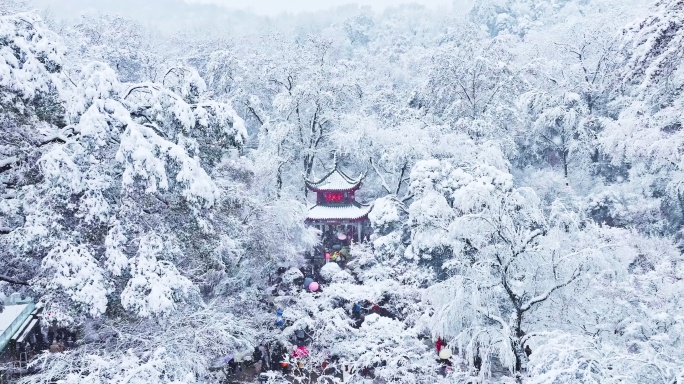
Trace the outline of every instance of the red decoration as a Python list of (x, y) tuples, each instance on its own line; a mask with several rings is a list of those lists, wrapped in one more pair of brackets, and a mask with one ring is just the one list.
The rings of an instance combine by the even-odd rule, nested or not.
[(293, 352), (293, 356), (296, 357), (304, 357), (308, 355), (309, 354), (309, 350), (304, 346), (298, 346)]
[(339, 202), (343, 201), (343, 195), (342, 193), (338, 193), (328, 192), (329, 193), (325, 193), (325, 200), (329, 202)]

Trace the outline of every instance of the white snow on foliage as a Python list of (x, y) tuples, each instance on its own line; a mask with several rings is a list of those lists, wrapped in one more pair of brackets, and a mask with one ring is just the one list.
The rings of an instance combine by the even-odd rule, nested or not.
[(305, 278), (304, 277), (304, 276), (300, 270), (296, 268), (289, 268), (282, 276), (282, 280), (285, 282), (292, 283), (297, 279)]
[(235, 139), (237, 143), (242, 145), (246, 143), (248, 135), (244, 120), (240, 117), (230, 104), (214, 102), (215, 101), (205, 101), (198, 104), (194, 110), (195, 121), (197, 126), (201, 129), (216, 129), (215, 126), (218, 125), (218, 129), (222, 130), (224, 134)]
[(121, 303), (125, 309), (129, 310), (142, 317), (160, 316), (167, 314), (176, 308), (177, 302), (187, 299), (193, 288), (193, 284), (179, 273), (173, 263), (160, 259), (165, 251), (165, 243), (159, 236), (147, 236), (141, 239), (137, 254), (129, 260), (129, 265), (131, 277), (121, 293)]
[(128, 240), (124, 233), (124, 229), (119, 220), (112, 219), (110, 228), (105, 239), (105, 254), (106, 258), (105, 263), (106, 268), (115, 276), (120, 276), (127, 269), (129, 261), (123, 249), (127, 240)]
[(8, 16), (0, 16), (0, 41), (4, 42), (0, 46), (0, 86), (15, 93), (24, 100), (29, 100), (35, 97), (39, 93), (46, 93), (55, 87), (56, 77), (53, 73), (63, 63), (64, 46), (60, 38), (53, 32), (45, 28), (40, 18), (32, 13), (22, 13)]
[[(276, 17), (265, 23), (249, 17), (225, 27), (238, 33), (181, 33), (171, 37), (126, 17), (90, 13), (73, 20), (42, 21), (35, 13), (10, 14), (29, 5), (26, 0), (0, 2), (0, 298), (15, 292), (32, 296), (43, 308), (43, 326), (54, 322), (77, 333), (78, 341), (62, 353), (35, 353), (29, 366), (41, 368), (18, 379), (20, 384), (167, 384), (199, 384), (232, 381), (220, 368), (229, 356), (245, 359), (260, 344), (267, 346), (276, 365), (285, 358), (298, 369), (291, 377), (270, 371), (269, 382), (301, 381), (340, 382), (323, 371), (323, 363), (344, 373), (343, 382), (432, 384), (455, 383), (681, 383), (684, 363), (684, 259), (682, 255), (684, 207), (684, 0), (518, 0), (476, 0), (467, 15), (416, 7), (398, 7), (379, 13), (353, 8), (321, 14), (323, 23), (302, 24), (306, 18)], [(325, 263), (321, 249), (336, 241), (307, 224), (307, 216), (319, 219), (369, 217), (369, 241), (354, 242), (342, 261)], [(304, 193), (306, 181), (331, 172), (336, 163), (347, 175), (365, 175), (355, 198), (369, 205), (311, 206), (315, 196)], [(436, 340), (453, 353), (449, 370), (437, 359)], [(327, 187), (351, 186), (356, 181), (334, 172)], [(309, 353), (306, 358), (292, 358), (303, 331)], [(321, 287), (313, 293), (300, 283), (314, 277)], [(241, 371), (245, 381), (255, 381), (251, 368)]]
[[(99, 62), (95, 62), (84, 65), (72, 80), (78, 83), (78, 88), (75, 92), (70, 92), (71, 99), (69, 103), (70, 108), (69, 113), (71, 121), (77, 121), (84, 112), (97, 100), (103, 100), (112, 99), (121, 92), (121, 85), (114, 70), (106, 64)], [(83, 127), (87, 129), (89, 122), (84, 122)]]
[(348, 271), (342, 270), (338, 264), (333, 262), (330, 262), (321, 267), (320, 272), (321, 276), (325, 281), (332, 282), (353, 282), (354, 278)]
[(400, 218), (398, 209), (396, 205), (396, 201), (390, 197), (385, 197), (374, 200), (373, 208), (368, 215), (368, 217), (372, 224), (377, 227), (382, 227), (397, 222)]
[(73, 244), (63, 241), (54, 245), (42, 262), (41, 268), (44, 274), (36, 282), (39, 287), (49, 297), (59, 292), (68, 296), (75, 304), (83, 307), (85, 312), (92, 316), (99, 316), (105, 312), (108, 301), (107, 296), (111, 290), (106, 281), (104, 272), (99, 266), (97, 261), (85, 246)]
[(117, 154), (117, 160), (126, 164), (126, 169), (123, 176), (123, 182), (125, 186), (134, 184), (137, 178), (143, 181), (146, 192), (153, 193), (159, 190), (167, 190), (170, 186), (170, 181), (167, 174), (167, 162), (177, 169), (175, 180), (182, 188), (182, 194), (189, 202), (198, 203), (205, 206), (211, 206), (217, 197), (218, 191), (214, 183), (201, 166), (197, 158), (190, 157), (183, 148), (160, 137), (150, 128), (139, 125), (131, 124), (121, 137), (121, 145)]

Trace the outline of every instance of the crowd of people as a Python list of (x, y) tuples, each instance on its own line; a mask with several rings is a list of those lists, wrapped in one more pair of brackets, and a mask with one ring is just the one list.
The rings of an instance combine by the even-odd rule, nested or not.
[(17, 358), (38, 353), (47, 350), (52, 353), (64, 352), (66, 349), (73, 348), (76, 343), (77, 337), (76, 333), (71, 331), (65, 327), (59, 326), (55, 320), (46, 328), (40, 326), (39, 322), (32, 331), (27, 334), (25, 340), (16, 343), (14, 350)]
[[(250, 353), (230, 355), (224, 361), (228, 382), (238, 382), (245, 379), (257, 377), (260, 382), (267, 382), (270, 373), (278, 372), (285, 377), (296, 375), (309, 375), (335, 377), (346, 383), (354, 373), (366, 377), (372, 377), (374, 368), (367, 368), (355, 373), (353, 367), (336, 356), (327, 357), (318, 369), (306, 364), (309, 357), (312, 339), (310, 330), (306, 328), (296, 330), (285, 339), (274, 342), (260, 344)], [(321, 292), (323, 288), (318, 282), (320, 278), (320, 268), (327, 263), (336, 263), (344, 268), (350, 257), (350, 245), (347, 239), (332, 238), (325, 241), (324, 246), (317, 249), (317, 256), (311, 259), (311, 264), (302, 268), (280, 268), (272, 284), (271, 293), (274, 297), (291, 294), (291, 289), (303, 289), (310, 292)], [(378, 302), (361, 301), (352, 304), (350, 316), (353, 321), (352, 327), (360, 328), (366, 316), (374, 314), (395, 319), (395, 315), (385, 308), (390, 297), (384, 297)], [(435, 346), (435, 357), (439, 365), (441, 374), (447, 376), (454, 368), (454, 359), (452, 351), (441, 337), (436, 339)], [(290, 324), (283, 317), (283, 309), (275, 308), (274, 329), (285, 331)], [(479, 356), (475, 356), (474, 366), (479, 371), (483, 362)], [(525, 351), (530, 355), (531, 351), (528, 346)]]
[[(309, 372), (312, 367), (304, 367), (310, 354), (309, 349), (312, 341), (310, 329), (303, 328), (295, 331), (284, 340), (258, 345), (249, 356), (245, 354), (232, 354), (223, 359), (218, 365), (226, 372), (227, 382), (238, 382), (251, 376), (257, 376), (261, 382), (267, 381), (268, 371), (279, 372), (284, 376), (311, 374), (337, 377), (346, 382), (351, 374), (351, 368), (349, 364), (343, 364), (334, 356), (323, 362), (318, 372)], [(344, 236), (325, 237), (322, 246), (316, 249), (314, 254), (309, 259), (309, 265), (299, 268), (279, 268), (271, 282), (270, 294), (274, 297), (290, 294), (293, 287), (311, 292), (322, 292), (323, 288), (319, 283), (321, 279), (320, 268), (327, 263), (336, 263), (343, 267), (350, 258), (350, 241)], [(365, 312), (374, 307), (368, 303), (360, 303), (354, 307), (353, 315), (357, 328), (362, 323)], [(289, 324), (283, 317), (283, 309), (275, 308), (275, 318), (274, 325), (276, 330), (285, 330)]]

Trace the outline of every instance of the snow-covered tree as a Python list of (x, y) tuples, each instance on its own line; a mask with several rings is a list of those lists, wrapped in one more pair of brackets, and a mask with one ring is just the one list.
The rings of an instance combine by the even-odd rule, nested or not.
[[(292, 376), (269, 371), (270, 382), (337, 381), (341, 375), (352, 382), (450, 383), (672, 383), (682, 381), (681, 255), (684, 217), (682, 158), (682, 0), (642, 1), (592, 0), (478, 0), (467, 14), (404, 4), (381, 12), (351, 5), (332, 11), (261, 19), (244, 14), (226, 19), (226, 30), (160, 32), (149, 23), (92, 12), (71, 21), (21, 12), (29, 3), (0, 1), (0, 299), (16, 290), (43, 303), (44, 322), (77, 330), (77, 345), (64, 353), (39, 353), (32, 362), (39, 372), (22, 378), (24, 383), (214, 383), (227, 378), (213, 370), (215, 361), (251, 352), (256, 344), (270, 345), (272, 354), (296, 362)], [(373, 204), (369, 217), (373, 232), (366, 243), (352, 245), (348, 261), (321, 265), (320, 232), (305, 225), (308, 203), (302, 182), (330, 169), (334, 161), (354, 175), (365, 175), (356, 199)], [(292, 357), (301, 332), (305, 333), (308, 357)], [(436, 342), (455, 353), (450, 362), (438, 361)], [(322, 287), (313, 293), (300, 284), (305, 277), (316, 278)]]
[(464, 23), (445, 35), (443, 43), (434, 51), (430, 77), (420, 97), (416, 102), (454, 129), (467, 134), (474, 140), (483, 141), (495, 139), (505, 144), (510, 138), (507, 132), (517, 118), (514, 112), (515, 97), (524, 90), (524, 85), (518, 75), (519, 71), (514, 64), (514, 55), (510, 48), (515, 39), (510, 36), (487, 38), (473, 25)]
[(416, 198), (409, 209), (410, 219), (415, 222), (408, 254), (418, 258), (438, 259), (435, 268), (445, 269), (443, 281), (430, 287), (426, 296), (434, 307), (432, 332), (449, 340), (473, 365), (476, 358), (482, 360), (482, 374), (487, 375), (494, 361), (515, 373), (526, 370), (527, 358), (525, 351), (526, 343), (531, 334), (545, 329), (538, 322), (540, 310), (557, 292), (572, 284), (586, 269), (587, 260), (595, 254), (598, 244), (592, 243), (591, 231), (577, 222), (545, 215), (539, 200), (532, 189), (513, 187), (512, 176), (506, 171), (486, 162), (457, 166), (445, 160), (416, 165), (412, 177), (412, 185)]
[(681, 46), (684, 5), (677, 1), (661, 1), (654, 6), (652, 14), (626, 28), (622, 42), (619, 75), (621, 83), (617, 84), (614, 96), (618, 115), (616, 120), (609, 124), (601, 136), (601, 143), (615, 164), (627, 163), (631, 168), (630, 177), (650, 181), (653, 193), (663, 197), (664, 210), (669, 211), (668, 218), (678, 228), (684, 219), (681, 162), (681, 118), (682, 86)]
[[(31, 377), (30, 382), (51, 382), (55, 379), (78, 382), (96, 382), (121, 374), (121, 381), (141, 373), (143, 382), (156, 381), (213, 380), (207, 369), (211, 360), (238, 348), (248, 348), (253, 342), (254, 328), (238, 325), (250, 316), (246, 313), (226, 313), (239, 301), (220, 298), (237, 288), (244, 289), (244, 280), (258, 276), (270, 265), (290, 260), (315, 241), (298, 219), (301, 214), (284, 205), (267, 208), (258, 194), (251, 196), (250, 162), (238, 155), (248, 136), (242, 121), (229, 104), (206, 100), (204, 83), (193, 69), (182, 68), (170, 86), (156, 83), (123, 84), (107, 64), (91, 62), (67, 74), (62, 70), (61, 41), (48, 31), (41, 30), (39, 19), (27, 14), (2, 18), (3, 31), (7, 34), (6, 87), (8, 107), (23, 105), (25, 110), (7, 110), (7, 120), (21, 123), (31, 146), (15, 142), (2, 179), (16, 188), (5, 196), (15, 202), (7, 209), (8, 219), (3, 237), (3, 263), (11, 267), (2, 272), (7, 281), (24, 283), (46, 306), (46, 321), (83, 329), (86, 336), (80, 349), (65, 357), (43, 356), (43, 373)], [(283, 229), (290, 246), (281, 248), (263, 241), (260, 248), (246, 246), (277, 227)], [(47, 121), (31, 106), (40, 98), (52, 97), (60, 113)], [(33, 155), (37, 162), (21, 168), (16, 164)], [(261, 266), (252, 276), (243, 269), (253, 262)], [(198, 328), (206, 330), (205, 341), (194, 340)], [(140, 337), (151, 341), (146, 345), (133, 342)], [(177, 336), (176, 343), (167, 343), (169, 333)], [(284, 212), (296, 221), (277, 219)], [(261, 250), (273, 255), (259, 260)], [(47, 98), (36, 105), (48, 106)]]

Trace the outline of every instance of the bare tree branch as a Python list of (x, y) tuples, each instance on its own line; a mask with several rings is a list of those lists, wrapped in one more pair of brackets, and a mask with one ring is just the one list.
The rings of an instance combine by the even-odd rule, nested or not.
[(385, 179), (382, 175), (380, 171), (377, 167), (372, 158), (371, 156), (369, 159), (371, 165), (380, 179), (382, 187), (385, 189), (388, 194), (392, 192)]
[(542, 302), (548, 299), (553, 292), (570, 284), (579, 277), (581, 271), (578, 267), (573, 273), (566, 281), (547, 290), (546, 292), (531, 299), (520, 307), (520, 311), (524, 312), (528, 311), (532, 306)]

